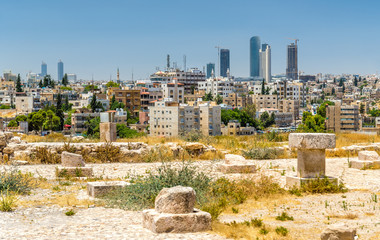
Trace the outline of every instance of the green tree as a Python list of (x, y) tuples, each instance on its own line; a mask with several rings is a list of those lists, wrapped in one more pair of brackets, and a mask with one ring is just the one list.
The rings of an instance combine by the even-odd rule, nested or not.
[(332, 95), (335, 95), (335, 88), (332, 88)]
[(255, 119), (256, 117), (256, 105), (254, 104), (248, 104), (244, 107), (243, 111), (245, 111), (251, 118)]
[(28, 119), (30, 115), (31, 117), (29, 121), (29, 126), (31, 127), (31, 131), (32, 130), (40, 131), (41, 130), (45, 120), (45, 118), (42, 113), (42, 110), (38, 111), (40, 112), (31, 113), (28, 115)]
[(129, 128), (124, 124), (117, 124), (117, 135), (121, 138), (132, 138), (144, 135), (144, 133), (141, 133), (135, 130)]
[(223, 99), (219, 94), (215, 97), (214, 101), (218, 104), (219, 104), (223, 103)]
[(97, 108), (98, 104), (97, 101), (96, 94), (93, 94), (90, 104), (90, 105), (92, 112), (95, 112)]
[(358, 80), (356, 76), (355, 75), (354, 82), (354, 86), (356, 86), (357, 88), (358, 84)]
[(62, 79), (62, 85), (67, 86), (68, 84), (68, 78), (67, 74), (64, 74), (64, 77)]
[(60, 92), (59, 92), (57, 96), (57, 98), (56, 113), (55, 111), (57, 118), (58, 116), (59, 120), (58, 130), (62, 130), (63, 129), (64, 119), (64, 115), (62, 103), (62, 96)]
[(94, 118), (89, 118), (85, 124), (86, 128), (87, 126), (87, 131), (85, 133), (88, 137), (95, 138), (99, 138), (100, 136), (100, 132), (99, 128), (100, 122), (100, 117), (96, 117)]
[(41, 79), (38, 85), (40, 89), (41, 88), (43, 87), (43, 83)]
[(201, 99), (204, 101), (213, 101), (213, 97), (211, 91), (210, 92), (205, 94), (205, 96)]
[(18, 127), (18, 122), (17, 124), (16, 120), (12, 120), (8, 123), (7, 127)]
[(317, 110), (317, 114), (318, 114), (324, 118), (326, 117), (326, 105), (334, 105), (334, 103), (330, 101), (326, 101), (322, 103), (321, 104)]
[[(43, 123), (43, 127), (45, 130), (49, 130), (60, 129), (61, 131), (61, 119), (57, 116), (56, 116), (52, 110), (49, 110), (43, 113), (45, 120)], [(61, 110), (62, 112), (62, 109)]]
[(23, 92), (23, 91), (21, 83), (20, 75), (19, 73), (17, 78), (16, 85), (16, 91), (19, 92)]
[(339, 83), (340, 88), (341, 87), (344, 86), (343, 78), (340, 78)]
[(265, 81), (263, 78), (262, 83), (261, 94), (264, 95), (265, 95)]
[(360, 103), (360, 107), (359, 110), (361, 114), (364, 114), (365, 112), (365, 107), (363, 103)]
[(120, 87), (120, 85), (119, 84), (112, 81), (109, 81), (106, 85), (107, 88), (114, 87)]
[(318, 114), (317, 114), (313, 116), (308, 112), (304, 112), (302, 122), (303, 122), (300, 126), (299, 124), (298, 130), (302, 132), (324, 132), (325, 130), (325, 118)]
[(27, 121), (28, 117), (27, 119), (27, 116), (24, 115), (20, 115), (16, 117), (15, 120), (17, 123), (24, 121)]

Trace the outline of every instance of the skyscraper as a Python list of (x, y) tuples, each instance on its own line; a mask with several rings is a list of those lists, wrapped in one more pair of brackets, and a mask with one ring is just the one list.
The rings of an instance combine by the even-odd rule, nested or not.
[(255, 36), (250, 39), (250, 76), (252, 77), (256, 77), (260, 76), (260, 58), (259, 51), (261, 47), (260, 41), (260, 37), (256, 36)]
[(230, 70), (230, 53), (229, 49), (220, 49), (220, 76), (225, 77), (227, 77), (227, 70)]
[(207, 66), (206, 78), (210, 78), (212, 74), (213, 73), (215, 77), (215, 64), (213, 63), (208, 63)]
[(265, 80), (268, 84), (271, 80), (271, 50), (270, 45), (266, 44), (262, 44), (262, 48), (259, 50), (260, 60), (260, 77), (265, 79)]
[(47, 64), (44, 62), (42, 62), (41, 67), (41, 76), (44, 77), (47, 75)]
[(61, 82), (64, 76), (64, 65), (62, 61), (60, 60), (59, 59), (58, 66), (58, 77), (57, 81), (60, 82)]
[(298, 48), (297, 41), (299, 40), (296, 40), (295, 43), (296, 44), (292, 43), (291, 44), (287, 46), (287, 65), (286, 74), (287, 78), (295, 80), (298, 79)]

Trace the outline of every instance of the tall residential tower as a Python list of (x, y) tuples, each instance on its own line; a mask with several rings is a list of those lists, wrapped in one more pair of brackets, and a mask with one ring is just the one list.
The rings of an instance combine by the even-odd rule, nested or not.
[(41, 67), (41, 76), (44, 77), (47, 75), (47, 64), (44, 62), (42, 62)]
[(262, 44), (262, 48), (259, 50), (260, 60), (260, 77), (265, 79), (265, 82), (269, 83), (270, 81), (271, 83), (271, 49), (269, 45), (267, 44)]
[(298, 78), (298, 46), (297, 44), (298, 40), (295, 40), (295, 43), (291, 43), (291, 44), (287, 46), (287, 60), (286, 77), (290, 79), (297, 80)]
[(57, 81), (59, 82), (62, 81), (62, 80), (64, 76), (64, 65), (62, 61), (60, 60), (59, 59), (58, 66), (58, 77)]
[(225, 77), (227, 77), (227, 72), (230, 71), (230, 53), (229, 49), (220, 49), (220, 76)]
[(215, 64), (213, 63), (208, 63), (207, 66), (206, 74), (206, 78), (210, 78), (213, 73), (215, 77)]
[(260, 37), (256, 36), (255, 36), (250, 39), (250, 76), (253, 77), (259, 77), (260, 75), (260, 57), (259, 52), (261, 48), (260, 39)]

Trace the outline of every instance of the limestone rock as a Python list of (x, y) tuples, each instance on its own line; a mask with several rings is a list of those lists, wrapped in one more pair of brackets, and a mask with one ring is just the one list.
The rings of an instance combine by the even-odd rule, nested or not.
[(87, 191), (88, 195), (94, 197), (98, 197), (103, 196), (109, 192), (114, 190), (118, 188), (121, 188), (127, 185), (129, 185), (130, 184), (124, 181), (99, 181), (97, 182), (88, 182), (87, 185)]
[(195, 142), (189, 142), (191, 143), (186, 143), (183, 147), (189, 154), (194, 155), (198, 155), (204, 152), (206, 148), (203, 144)]
[(336, 138), (335, 134), (317, 133), (291, 133), (289, 136), (289, 147), (293, 148), (304, 149), (318, 149), (335, 148), (336, 144)]
[(72, 137), (73, 142), (74, 141), (78, 141), (78, 142), (83, 140), (86, 139), (82, 136), (76, 136)]
[(79, 154), (70, 153), (65, 151), (63, 153), (62, 151), (61, 162), (63, 167), (84, 167), (85, 165), (84, 160), (83, 162), (83, 157)]
[(159, 213), (152, 209), (148, 210), (143, 210), (143, 226), (148, 229), (156, 233), (170, 233), (193, 232), (206, 231), (211, 229), (211, 216), (209, 213), (194, 209), (194, 211), (190, 213), (184, 214), (179, 214)]
[(242, 156), (240, 155), (230, 154), (226, 154), (225, 157), (225, 163), (229, 164), (232, 163), (239, 162), (243, 162), (247, 160)]
[(5, 154), (12, 155), (14, 152), (13, 148), (7, 147), (6, 146), (3, 150), (4, 155)]
[(375, 151), (359, 151), (358, 155), (358, 159), (362, 161), (375, 161), (379, 160), (379, 156), (377, 152)]
[(194, 207), (196, 199), (196, 194), (194, 190), (190, 187), (177, 186), (175, 187), (162, 189), (156, 198), (155, 203), (155, 210), (159, 213), (169, 213), (178, 214), (189, 213), (193, 212)]
[(321, 240), (354, 240), (355, 238), (356, 233), (356, 229), (351, 228), (345, 225), (337, 224), (336, 225), (332, 225), (330, 226), (322, 232), (321, 236)]
[(18, 160), (14, 160), (13, 162), (12, 160), (12, 165), (18, 166), (22, 165), (26, 165), (30, 162), (26, 161)]
[(13, 137), (12, 139), (10, 139), (9, 143), (20, 144), (21, 142), (21, 138), (17, 136)]

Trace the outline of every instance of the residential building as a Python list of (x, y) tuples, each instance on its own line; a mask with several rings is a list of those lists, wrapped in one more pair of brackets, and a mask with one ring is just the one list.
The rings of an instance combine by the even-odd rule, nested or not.
[(259, 52), (261, 48), (260, 37), (256, 36), (255, 36), (250, 39), (250, 76), (253, 77), (259, 77), (260, 75), (260, 54)]
[(267, 44), (263, 44), (261, 49), (259, 51), (260, 60), (259, 63), (260, 69), (259, 67), (260, 78), (263, 78), (267, 84), (268, 83), (271, 82), (271, 49), (269, 45)]
[(199, 82), (198, 83), (198, 89), (199, 91), (203, 91), (206, 93), (211, 93), (213, 97), (219, 95), (222, 97), (228, 97), (229, 94), (234, 92), (235, 90), (234, 85), (234, 81), (232, 81), (227, 78), (223, 78), (217, 77), (219, 78), (210, 78), (205, 81)]
[(300, 102), (299, 100), (285, 99), (280, 99), (278, 102), (278, 108), (280, 112), (285, 113), (292, 113), (293, 115), (294, 120), (298, 120), (299, 118)]
[(340, 101), (336, 101), (334, 105), (326, 105), (326, 130), (336, 132), (348, 132), (357, 131), (360, 129), (359, 122), (359, 107), (356, 105), (341, 105)]
[(163, 96), (165, 98), (169, 98), (173, 99), (174, 102), (184, 103), (184, 99), (185, 89), (183, 84), (178, 82), (177, 79), (175, 79), (171, 82), (162, 84)]
[(222, 135), (252, 135), (256, 133), (256, 129), (253, 127), (241, 127), (241, 125), (239, 121), (237, 120), (230, 120), (227, 125), (227, 126), (222, 127), (221, 132), (222, 130)]
[(110, 88), (108, 92), (108, 99), (112, 99), (113, 94), (115, 96), (115, 100), (124, 104), (128, 110), (134, 117), (138, 117), (139, 111), (141, 107), (141, 97), (140, 90), (127, 90), (116, 88)]
[(294, 42), (287, 46), (287, 61), (286, 76), (288, 79), (297, 80), (298, 78), (298, 50), (297, 39), (294, 45)]
[(275, 122), (276, 126), (281, 127), (287, 127), (291, 126), (294, 122), (294, 117), (293, 113), (288, 112), (286, 113), (282, 112), (278, 112), (276, 113), (275, 114)]
[(225, 77), (227, 77), (229, 72), (230, 72), (230, 50), (228, 49), (220, 49), (220, 76)]
[(221, 131), (220, 127), (221, 123), (221, 107), (208, 102), (196, 102), (192, 105), (184, 104), (180, 104), (169, 99), (164, 99), (164, 101), (155, 102), (154, 105), (149, 107), (149, 113), (150, 135), (153, 136), (164, 136), (169, 137), (182, 135), (189, 131), (196, 130), (200, 131), (204, 135), (220, 135)]
[(250, 95), (251, 98), (252, 96), (253, 101), (252, 101), (255, 106), (256, 106), (256, 110), (259, 111), (260, 109), (267, 108), (277, 109), (278, 108), (277, 95), (263, 95), (259, 94), (261, 95)]

